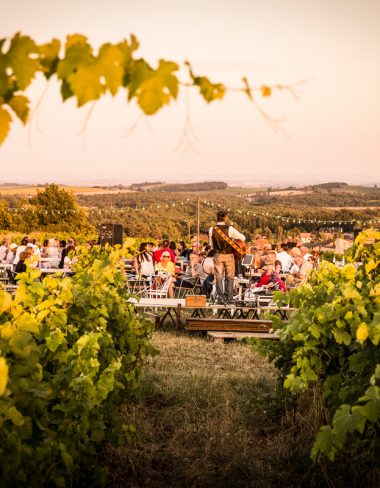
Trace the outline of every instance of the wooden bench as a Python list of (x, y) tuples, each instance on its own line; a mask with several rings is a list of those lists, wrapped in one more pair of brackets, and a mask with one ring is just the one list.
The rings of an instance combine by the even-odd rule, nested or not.
[(223, 331), (225, 332), (219, 331), (209, 331), (207, 334), (211, 341), (220, 343), (224, 343), (226, 339), (235, 339), (252, 338), (256, 338), (274, 340), (279, 340), (279, 337), (277, 333), (261, 332), (231, 332)]
[(272, 320), (242, 319), (231, 319), (209, 318), (186, 318), (186, 329), (190, 331), (220, 331), (243, 332), (268, 332), (272, 327)]

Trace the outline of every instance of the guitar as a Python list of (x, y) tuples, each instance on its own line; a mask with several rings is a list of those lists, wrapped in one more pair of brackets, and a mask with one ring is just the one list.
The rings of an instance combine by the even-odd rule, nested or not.
[(232, 239), (221, 230), (218, 226), (214, 226), (214, 229), (220, 237), (221, 237), (233, 248), (234, 252), (234, 253), (238, 258), (242, 258), (246, 254), (247, 250), (247, 246), (246, 246), (245, 242), (239, 239)]

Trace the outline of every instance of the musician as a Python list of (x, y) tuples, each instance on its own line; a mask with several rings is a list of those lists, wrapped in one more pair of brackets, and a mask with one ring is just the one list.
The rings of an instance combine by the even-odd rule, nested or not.
[[(235, 265), (234, 248), (228, 243), (227, 239), (238, 239), (245, 242), (245, 236), (238, 231), (232, 226), (227, 224), (228, 214), (222, 210), (217, 213), (217, 224), (209, 229), (209, 241), (211, 248), (215, 251), (214, 262), (216, 285), (216, 289), (217, 301), (224, 303), (233, 302), (233, 287), (235, 272)], [(226, 239), (216, 231), (215, 227), (219, 228), (222, 233), (226, 235)], [(223, 281), (224, 283), (224, 292), (223, 289)]]

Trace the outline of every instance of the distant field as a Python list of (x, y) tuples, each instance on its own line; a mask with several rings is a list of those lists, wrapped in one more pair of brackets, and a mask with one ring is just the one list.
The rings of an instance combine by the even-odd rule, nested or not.
[[(37, 192), (37, 190), (43, 191), (45, 187), (33, 186), (17, 186), (9, 187), (5, 186), (1, 187), (0, 185), (0, 195), (21, 195), (26, 197), (35, 195)], [(112, 194), (122, 192), (130, 192), (130, 190), (110, 189), (87, 187), (65, 186), (59, 186), (69, 192), (76, 194)]]

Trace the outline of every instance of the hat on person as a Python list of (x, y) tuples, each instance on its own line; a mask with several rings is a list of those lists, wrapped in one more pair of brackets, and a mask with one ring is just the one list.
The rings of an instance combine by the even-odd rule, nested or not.
[(171, 257), (169, 252), (168, 251), (164, 251), (166, 252), (163, 252), (161, 256), (164, 257)]
[(14, 243), (10, 244), (10, 245), (9, 249), (12, 250), (17, 248), (19, 246), (15, 243)]

